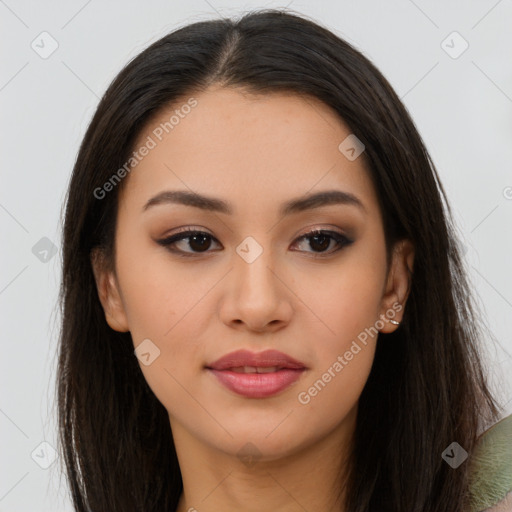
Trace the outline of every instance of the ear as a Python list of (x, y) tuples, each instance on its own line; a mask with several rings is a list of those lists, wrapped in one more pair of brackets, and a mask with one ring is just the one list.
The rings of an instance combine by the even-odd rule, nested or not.
[(390, 333), (395, 331), (399, 326), (390, 322), (391, 319), (396, 321), (401, 322), (404, 315), (406, 302), (409, 295), (413, 269), (414, 257), (414, 247), (410, 240), (404, 239), (397, 242), (393, 248), (392, 259), (388, 274), (384, 293), (381, 304), (380, 319), (384, 322), (384, 327), (378, 330), (383, 333)]
[(106, 265), (103, 251), (99, 248), (94, 248), (91, 252), (90, 258), (99, 298), (103, 308), (108, 325), (114, 330), (121, 332), (128, 332), (129, 330), (127, 318), (124, 307), (122, 302), (116, 277), (112, 270), (108, 270)]

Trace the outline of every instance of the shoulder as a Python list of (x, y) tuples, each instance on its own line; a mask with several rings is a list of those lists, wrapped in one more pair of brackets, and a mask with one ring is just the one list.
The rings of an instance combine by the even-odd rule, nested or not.
[(473, 453), (470, 458), (470, 512), (512, 512), (512, 415), (509, 415), (498, 422), (482, 434)]

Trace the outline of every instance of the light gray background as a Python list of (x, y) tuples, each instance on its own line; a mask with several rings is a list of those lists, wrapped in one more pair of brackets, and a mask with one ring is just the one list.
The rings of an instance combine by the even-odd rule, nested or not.
[[(60, 277), (60, 211), (77, 150), (100, 96), (123, 65), (149, 44), (175, 28), (196, 21), (262, 7), (281, 7), (287, 4), (212, 0), (142, 2), (85, 0), (43, 2), (16, 0), (0, 0), (2, 62), (0, 88), (2, 152), (0, 206), (2, 248), (0, 294), (2, 345), (0, 415), (0, 512), (72, 511), (64, 479), (59, 478), (58, 460), (45, 470), (36, 463), (50, 462), (51, 448), (39, 445), (44, 441), (55, 447), (54, 378), (59, 315), (56, 302)], [(512, 4), (511, 0), (461, 2), (396, 0), (388, 1), (294, 1), (290, 2), (290, 9), (309, 15), (352, 43), (376, 64), (402, 98), (425, 141), (443, 181), (457, 217), (470, 274), (497, 342), (487, 339), (489, 372), (506, 405), (504, 415), (512, 412), (512, 123)], [(59, 43), (56, 51), (44, 60), (30, 45), (43, 46), (41, 32), (46, 31)], [(45, 236), (56, 246), (57, 253), (45, 263), (33, 248)], [(458, 54), (463, 41), (449, 34), (456, 30), (470, 46), (455, 59), (442, 48)], [(43, 47), (50, 48), (49, 38)]]

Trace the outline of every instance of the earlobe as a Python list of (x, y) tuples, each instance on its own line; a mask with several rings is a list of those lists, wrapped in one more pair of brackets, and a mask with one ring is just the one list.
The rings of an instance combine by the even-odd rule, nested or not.
[(414, 246), (410, 240), (405, 239), (399, 241), (395, 246), (393, 252), (392, 260), (388, 274), (385, 292), (382, 301), (380, 318), (385, 325), (379, 331), (383, 333), (389, 333), (396, 330), (401, 322), (404, 315), (406, 302), (409, 295), (412, 279), (414, 259)]
[(117, 281), (113, 272), (107, 268), (104, 262), (104, 256), (101, 249), (96, 248), (91, 251), (91, 264), (96, 284), (99, 299), (103, 308), (108, 325), (114, 330), (120, 332), (128, 332), (129, 330), (127, 318), (121, 298)]

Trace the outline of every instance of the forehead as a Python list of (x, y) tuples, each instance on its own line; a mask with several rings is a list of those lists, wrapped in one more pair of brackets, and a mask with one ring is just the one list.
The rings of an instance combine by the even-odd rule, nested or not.
[(216, 87), (201, 93), (183, 97), (157, 113), (143, 129), (133, 149), (135, 151), (145, 146), (150, 147), (131, 170), (123, 194), (140, 209), (149, 197), (167, 189), (177, 189), (208, 193), (215, 196), (230, 197), (232, 201), (258, 198), (261, 206), (320, 189), (336, 187), (364, 198), (366, 204), (376, 203), (376, 197), (362, 156), (353, 160), (348, 159), (338, 146), (351, 134), (350, 128), (332, 109), (316, 98), (289, 93), (250, 94), (239, 89)]

